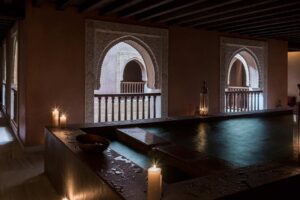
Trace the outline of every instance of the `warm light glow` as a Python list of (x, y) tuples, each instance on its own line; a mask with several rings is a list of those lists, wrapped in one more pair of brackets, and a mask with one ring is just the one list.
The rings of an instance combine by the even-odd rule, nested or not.
[(57, 127), (59, 126), (59, 109), (55, 107), (52, 111), (52, 126)]
[(66, 114), (62, 114), (60, 117), (59, 124), (60, 122), (60, 127), (65, 127), (66, 125), (67, 119)]
[(147, 195), (147, 199), (150, 200), (159, 200), (161, 199), (162, 181), (161, 168), (157, 167), (156, 164), (152, 164), (154, 165), (148, 169), (148, 182)]
[(63, 197), (62, 200), (68, 200), (68, 198), (67, 197)]

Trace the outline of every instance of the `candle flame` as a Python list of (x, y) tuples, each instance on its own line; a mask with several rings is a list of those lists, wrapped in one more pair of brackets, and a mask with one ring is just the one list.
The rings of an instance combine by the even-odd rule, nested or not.
[(154, 163), (153, 168), (156, 168), (156, 164), (155, 165)]

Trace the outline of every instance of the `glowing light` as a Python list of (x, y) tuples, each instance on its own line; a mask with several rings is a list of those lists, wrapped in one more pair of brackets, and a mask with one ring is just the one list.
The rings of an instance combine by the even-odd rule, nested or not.
[(68, 200), (68, 198), (67, 197), (63, 197), (62, 200)]

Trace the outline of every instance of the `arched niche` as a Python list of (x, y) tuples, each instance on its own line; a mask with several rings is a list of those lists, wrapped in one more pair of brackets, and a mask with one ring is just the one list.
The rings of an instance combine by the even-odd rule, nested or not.
[(267, 74), (267, 70), (265, 69), (267, 65), (267, 45), (265, 42), (252, 40), (248, 40), (236, 38), (232, 38), (222, 37), (220, 47), (220, 112), (224, 112), (224, 99), (225, 89), (228, 87), (230, 70), (234, 62), (237, 60), (242, 61), (244, 69), (246, 73), (247, 85), (250, 89), (258, 89), (263, 90), (263, 95), (264, 107), (266, 107), (267, 98), (266, 94)]
[(96, 90), (100, 87), (101, 67), (104, 57), (108, 50), (114, 45), (120, 42), (124, 42), (132, 46), (140, 52), (147, 67), (147, 87), (155, 89), (157, 88), (161, 90), (161, 106), (162, 108), (161, 113), (163, 118), (167, 116), (168, 101), (167, 99), (168, 61), (168, 30), (165, 29), (153, 28), (122, 24), (91, 20), (86, 20), (86, 45), (85, 53), (86, 51), (85, 66), (85, 122), (93, 122), (94, 114), (93, 106), (94, 100), (94, 90)]

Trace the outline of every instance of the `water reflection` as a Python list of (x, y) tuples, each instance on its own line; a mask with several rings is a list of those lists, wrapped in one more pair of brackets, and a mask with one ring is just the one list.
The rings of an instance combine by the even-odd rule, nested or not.
[(195, 141), (197, 145), (196, 147), (199, 152), (204, 152), (206, 150), (207, 142), (207, 134), (209, 131), (209, 125), (204, 123), (200, 123), (197, 129), (196, 141)]
[[(293, 134), (293, 115), (283, 115), (279, 116), (254, 118), (241, 118), (226, 120), (196, 123), (178, 123), (175, 125), (170, 126), (148, 127), (146, 129), (154, 134), (167, 139), (179, 145), (181, 145), (228, 161), (239, 166), (245, 166), (257, 164), (261, 164), (268, 161), (287, 159), (291, 159), (295, 148)], [(300, 149), (300, 144), (298, 146)]]

